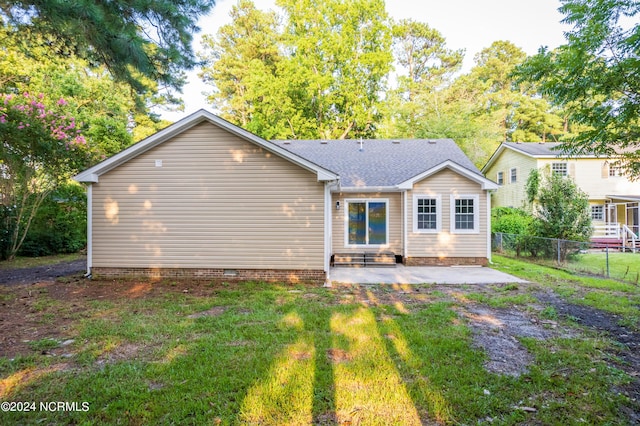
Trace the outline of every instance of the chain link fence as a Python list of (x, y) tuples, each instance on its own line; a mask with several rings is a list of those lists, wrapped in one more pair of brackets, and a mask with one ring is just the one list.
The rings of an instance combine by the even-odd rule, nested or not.
[(570, 272), (606, 278), (611, 278), (640, 285), (640, 247), (634, 247), (631, 243), (616, 239), (585, 242), (503, 233), (492, 233), (492, 252), (504, 256), (513, 257), (544, 265), (558, 267)]

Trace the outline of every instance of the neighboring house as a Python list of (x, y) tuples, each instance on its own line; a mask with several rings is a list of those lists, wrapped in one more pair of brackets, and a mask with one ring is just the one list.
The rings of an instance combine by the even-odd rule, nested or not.
[(606, 159), (592, 154), (576, 156), (568, 158), (559, 151), (560, 143), (523, 143), (505, 142), (496, 150), (482, 170), (486, 177), (498, 183), (499, 188), (492, 196), (492, 207), (523, 207), (526, 203), (526, 182), (531, 170), (547, 168), (552, 172), (572, 177), (579, 188), (588, 195), (595, 238), (609, 238), (624, 239), (634, 233), (637, 237), (640, 223), (638, 206), (640, 201), (640, 182), (630, 181), (615, 164), (615, 159)]
[(267, 141), (208, 112), (201, 110), (74, 177), (88, 185), (88, 271), (95, 276), (132, 276), (324, 281), (329, 278), (331, 260), (364, 253), (387, 253), (409, 265), (486, 264), (490, 256), (490, 191), (498, 186), (483, 176), (452, 140)]

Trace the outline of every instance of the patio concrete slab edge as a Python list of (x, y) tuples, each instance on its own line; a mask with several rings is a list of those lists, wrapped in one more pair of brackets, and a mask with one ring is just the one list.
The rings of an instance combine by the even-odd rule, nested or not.
[(399, 265), (395, 268), (332, 268), (330, 272), (330, 280), (336, 283), (359, 284), (482, 284), (505, 283), (527, 283), (527, 281), (488, 267), (474, 267), (462, 266), (440, 267), (417, 266), (411, 267)]

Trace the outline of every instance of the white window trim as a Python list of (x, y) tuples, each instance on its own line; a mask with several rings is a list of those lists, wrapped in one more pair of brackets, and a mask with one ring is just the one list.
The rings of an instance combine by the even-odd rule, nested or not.
[[(590, 208), (591, 217), (592, 221), (604, 222), (605, 218), (605, 206), (603, 205), (591, 205)], [(594, 208), (596, 208), (600, 210), (599, 215), (602, 217), (599, 219), (595, 219), (594, 216)]]
[[(514, 184), (512, 183), (517, 183), (517, 168), (512, 168), (510, 169), (509, 178), (509, 183)], [(514, 170), (515, 172), (515, 179), (514, 176)]]
[[(442, 226), (442, 210), (441, 195), (425, 194), (413, 194), (413, 232), (416, 233), (433, 234), (441, 232)], [(436, 229), (418, 229), (418, 199), (436, 199)]]
[[(480, 231), (479, 227), (480, 223), (480, 211), (479, 194), (452, 194), (450, 197), (450, 232), (453, 234), (478, 234)], [(470, 199), (474, 200), (474, 229), (455, 229), (455, 199)]]
[[(344, 208), (343, 212), (344, 220), (344, 248), (387, 248), (390, 246), (389, 241), (389, 199), (385, 198), (351, 198), (347, 199), (344, 199)], [(364, 202), (368, 204), (370, 202), (385, 202), (385, 217), (386, 221), (385, 225), (386, 236), (385, 234), (386, 244), (349, 244), (349, 203)], [(367, 231), (367, 241), (368, 239), (368, 232), (369, 224), (368, 207), (367, 210), (367, 221), (366, 225)]]
[[(497, 171), (496, 179), (496, 183), (498, 183), (498, 185), (504, 185), (504, 172), (502, 171), (498, 172)], [(499, 181), (503, 180), (502, 181), (502, 182)]]

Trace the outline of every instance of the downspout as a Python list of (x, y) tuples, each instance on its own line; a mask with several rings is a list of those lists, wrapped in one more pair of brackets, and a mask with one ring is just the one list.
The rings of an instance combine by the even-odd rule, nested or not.
[(408, 233), (408, 221), (407, 208), (408, 204), (407, 199), (407, 192), (406, 190), (402, 192), (403, 202), (403, 264), (405, 264), (408, 257), (408, 252), (407, 254), (408, 247), (408, 243), (407, 239)]
[(91, 277), (92, 260), (92, 196), (92, 188), (93, 184), (89, 184), (87, 188), (87, 271), (85, 275), (86, 279)]
[(325, 280), (324, 287), (331, 287), (330, 266), (330, 261), (332, 246), (332, 207), (331, 186), (338, 181), (326, 181), (324, 189), (325, 208), (324, 211), (324, 262)]
[(491, 191), (487, 189), (486, 193), (487, 199), (487, 255), (487, 259), (489, 264), (493, 264), (492, 260), (491, 239)]

